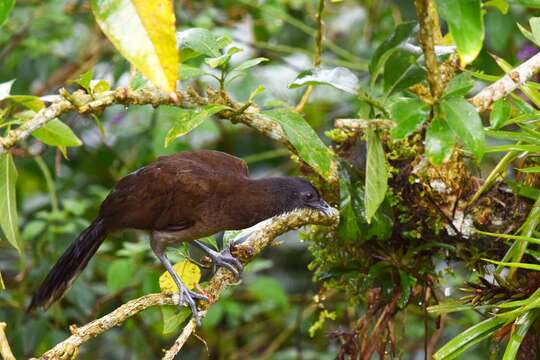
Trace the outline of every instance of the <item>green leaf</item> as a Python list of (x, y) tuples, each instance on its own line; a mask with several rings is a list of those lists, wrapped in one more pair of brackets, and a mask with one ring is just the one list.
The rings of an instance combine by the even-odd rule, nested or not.
[(454, 77), (448, 84), (443, 94), (443, 98), (458, 97), (462, 97), (467, 95), (474, 85), (473, 81), (470, 74), (464, 72)]
[(236, 47), (230, 47), (225, 54), (222, 55), (217, 57), (204, 59), (206, 63), (213, 68), (223, 67), (227, 66), (230, 60), (233, 55), (242, 51), (244, 51), (240, 48)]
[(540, 44), (539, 42), (538, 44), (532, 33), (521, 25), (522, 24), (517, 23), (517, 25), (519, 29), (525, 38), (526, 38), (531, 42), (537, 45), (538, 47)]
[(82, 141), (77, 137), (69, 127), (58, 119), (53, 119), (40, 128), (34, 131), (32, 134), (35, 138), (48, 145), (57, 147), (65, 154), (66, 147), (77, 147), (82, 145)]
[(498, 317), (493, 317), (469, 328), (455, 337), (438, 350), (432, 357), (436, 360), (450, 360), (455, 358), (463, 353), (474, 345), (491, 336), (496, 329), (504, 324), (507, 321)]
[(0, 290), (5, 290), (5, 286), (2, 276), (1, 271), (0, 273)]
[(436, 116), (429, 126), (426, 132), (425, 146), (426, 148), (426, 154), (432, 162), (433, 164), (438, 165), (447, 160), (451, 156), (453, 147), (455, 143), (453, 135), (446, 122), (440, 117)]
[(115, 259), (109, 266), (107, 272), (107, 287), (111, 292), (115, 292), (120, 290), (129, 285), (133, 282), (133, 277), (135, 269), (132, 259)]
[(201, 28), (191, 28), (177, 33), (177, 40), (180, 50), (180, 55), (181, 61), (185, 61), (183, 54), (186, 53), (186, 49), (188, 49), (208, 57), (217, 57), (221, 55), (221, 49), (229, 43), (227, 42), (220, 41), (220, 38), (208, 30)]
[(91, 7), (97, 22), (101, 29), (121, 54), (138, 70), (155, 85), (168, 92), (175, 92), (178, 73), (178, 53), (176, 48), (175, 17), (172, 0), (145, 1), (141, 0), (90, 0)]
[(178, 313), (178, 308), (175, 306), (162, 306), (160, 307), (163, 323), (163, 335), (168, 335), (176, 331), (191, 315), (191, 311), (187, 307), (182, 309)]
[(226, 105), (212, 104), (198, 109), (184, 109), (166, 106), (164, 111), (171, 111), (174, 115), (175, 118), (173, 127), (167, 132), (165, 139), (165, 147), (169, 146), (170, 142), (177, 138), (186, 134), (201, 124), (204, 120), (217, 113), (228, 108)]
[(485, 151), (485, 135), (481, 120), (477, 111), (472, 104), (462, 98), (450, 98), (442, 100), (441, 105), (445, 120), (450, 128), (463, 142), (468, 150), (470, 150), (475, 157), (477, 161), (480, 161)]
[(502, 360), (513, 360), (518, 358), (518, 352), (521, 345), (523, 341), (529, 330), (536, 320), (540, 315), (540, 310), (533, 310), (525, 313), (519, 316), (516, 320), (512, 328), (512, 332), (505, 350)]
[(481, 51), (484, 39), (484, 23), (480, 0), (437, 0), (437, 7), (441, 15), (447, 23), (451, 34), (456, 44), (462, 65), (471, 64)]
[(401, 284), (402, 292), (398, 301), (398, 305), (400, 309), (404, 309), (407, 305), (412, 292), (412, 289), (417, 280), (412, 276), (401, 270), (399, 270), (400, 284)]
[(203, 75), (208, 74), (205, 70), (187, 64), (183, 64), (180, 68), (179, 76), (180, 80), (187, 80), (199, 77)]
[(4, 24), (13, 8), (15, 4), (15, 0), (0, 0), (0, 27)]
[(430, 110), (428, 105), (422, 101), (416, 98), (403, 98), (392, 104), (390, 111), (392, 120), (396, 121), (397, 125), (392, 129), (391, 134), (394, 139), (402, 139), (413, 133), (416, 130), (426, 121)]
[(359, 86), (359, 81), (355, 74), (346, 68), (340, 67), (329, 69), (312, 69), (301, 72), (293, 82), (289, 84), (289, 88), (297, 88), (309, 85), (328, 85), (351, 94), (356, 94)]
[(257, 96), (266, 90), (266, 89), (263, 85), (259, 85), (256, 89), (251, 92), (248, 99), (248, 102), (252, 102), (256, 96)]
[(398, 49), (394, 52), (393, 52), (387, 61), (384, 66), (383, 78), (384, 82), (384, 91), (386, 95), (406, 89), (415, 84), (420, 82), (426, 78), (426, 71), (416, 63), (417, 55), (402, 49)]
[(238, 72), (246, 70), (250, 68), (254, 67), (263, 62), (269, 61), (270, 60), (268, 58), (260, 57), (257, 58), (251, 59), (244, 62), (231, 69), (231, 72), (234, 71)]
[(372, 218), (383, 201), (385, 197), (387, 189), (388, 171), (383, 146), (376, 132), (371, 129), (367, 129), (367, 154), (366, 167), (365, 190), (364, 204), (365, 208), (365, 214), (367, 222), (370, 223)]
[(540, 166), (535, 166), (533, 167), (521, 168), (517, 168), (516, 170), (523, 173), (540, 173)]
[(87, 93), (90, 93), (90, 84), (93, 78), (93, 72), (94, 71), (90, 70), (81, 74), (77, 79), (73, 80), (73, 83), (75, 83), (79, 85), (84, 89), (85, 89)]
[(10, 96), (11, 89), (13, 84), (15, 81), (15, 79), (8, 81), (0, 84), (0, 101), (3, 100), (9, 96)]
[(369, 71), (371, 75), (371, 85), (375, 84), (376, 80), (384, 65), (390, 56), (398, 47), (400, 45), (408, 40), (412, 36), (416, 25), (416, 21), (411, 21), (409, 22), (405, 22), (397, 25), (391, 36), (382, 43), (375, 51), (372, 57), (369, 67)]
[(504, 267), (517, 268), (532, 270), (536, 271), (540, 271), (540, 265), (536, 264), (527, 263), (515, 262), (507, 262), (497, 261), (489, 259), (483, 259), (484, 261)]
[(531, 27), (531, 31), (534, 39), (535, 40), (534, 43), (539, 44), (540, 44), (540, 17), (534, 17), (529, 20), (529, 22)]
[(508, 2), (512, 4), (516, 4), (532, 8), (540, 9), (540, 2), (537, 0), (508, 0)]
[(509, 7), (509, 3), (505, 0), (490, 0), (483, 3), (483, 7), (489, 7), (489, 6), (493, 7), (497, 9), (503, 14), (507, 14)]
[(37, 112), (44, 108), (45, 106), (44, 102), (38, 97), (37, 96), (25, 95), (10, 95), (7, 99), (17, 104), (22, 106), (35, 112)]
[(16, 190), (17, 172), (11, 153), (5, 153), (0, 155), (0, 215), (0, 227), (2, 230), (9, 243), (17, 249), (19, 253), (23, 250), (18, 227), (18, 218), (16, 202)]
[(510, 117), (511, 109), (511, 104), (505, 99), (499, 99), (492, 105), (492, 109), (490, 115), (490, 124), (493, 129), (498, 129), (502, 127)]
[(330, 181), (334, 180), (335, 165), (333, 153), (330, 150), (322, 141), (310, 125), (305, 121), (303, 117), (296, 113), (289, 110), (281, 109), (261, 112), (261, 113), (279, 124), (287, 136), (288, 139), (296, 150), (301, 158), (326, 180)]

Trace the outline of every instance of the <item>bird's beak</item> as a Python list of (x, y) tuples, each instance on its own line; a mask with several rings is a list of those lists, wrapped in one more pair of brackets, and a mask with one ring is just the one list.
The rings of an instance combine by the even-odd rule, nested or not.
[(321, 198), (318, 204), (313, 205), (313, 208), (322, 212), (327, 216), (331, 216), (332, 214), (332, 207), (325, 201)]

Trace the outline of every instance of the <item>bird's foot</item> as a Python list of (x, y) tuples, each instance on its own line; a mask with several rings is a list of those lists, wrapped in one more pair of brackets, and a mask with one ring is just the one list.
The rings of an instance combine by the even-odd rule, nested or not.
[(230, 246), (229, 246), (220, 252), (213, 251), (206, 254), (212, 259), (213, 269), (214, 275), (219, 267), (223, 267), (227, 269), (232, 272), (237, 279), (239, 279), (241, 274), (243, 270), (243, 267), (240, 261), (231, 254)]
[(179, 297), (178, 303), (179, 311), (185, 305), (189, 306), (191, 310), (197, 326), (201, 326), (201, 318), (198, 310), (196, 304), (196, 300), (200, 300), (208, 302), (209, 300), (207, 296), (198, 293), (190, 290), (183, 285), (180, 288), (178, 293)]

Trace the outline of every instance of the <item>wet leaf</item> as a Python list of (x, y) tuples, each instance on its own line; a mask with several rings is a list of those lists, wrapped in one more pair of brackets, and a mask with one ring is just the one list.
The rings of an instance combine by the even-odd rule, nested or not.
[[(220, 50), (228, 44), (231, 40), (222, 40), (228, 38), (221, 38), (215, 35), (207, 29), (199, 28), (192, 28), (181, 32), (178, 32), (176, 36), (180, 51), (180, 55), (181, 61), (185, 61), (190, 57), (201, 54), (210, 57), (217, 57), (221, 55)], [(189, 50), (197, 54), (190, 54)]]
[(469, 73), (461, 73), (453, 78), (448, 84), (443, 94), (442, 98), (458, 97), (462, 97), (467, 95), (474, 85), (474, 83)]
[(384, 82), (384, 90), (387, 95), (403, 90), (421, 81), (426, 78), (426, 71), (416, 63), (417, 55), (403, 49), (399, 49), (394, 52), (391, 55), (384, 66), (383, 78)]
[(511, 109), (511, 104), (505, 99), (498, 99), (492, 106), (490, 117), (490, 124), (493, 129), (498, 129), (503, 126), (510, 117)]
[(314, 69), (301, 72), (293, 82), (289, 86), (289, 88), (296, 88), (309, 85), (328, 85), (351, 94), (356, 94), (359, 86), (359, 81), (356, 75), (348, 69), (340, 67), (329, 69)]

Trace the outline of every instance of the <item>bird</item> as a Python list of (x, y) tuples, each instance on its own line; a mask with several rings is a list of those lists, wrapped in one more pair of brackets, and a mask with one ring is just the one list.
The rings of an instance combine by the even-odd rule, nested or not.
[(40, 307), (46, 309), (63, 296), (94, 255), (108, 234), (127, 229), (143, 230), (150, 234), (150, 247), (172, 278), (179, 289), (179, 306), (189, 305), (197, 324), (201, 323), (195, 300), (209, 301), (206, 296), (188, 289), (175, 271), (166, 254), (166, 248), (185, 242), (189, 242), (206, 253), (216, 267), (228, 268), (237, 277), (242, 271), (242, 264), (232, 255), (229, 247), (219, 253), (197, 240), (223, 231), (245, 229), (272, 217), (301, 208), (311, 208), (329, 215), (332, 209), (311, 183), (300, 177), (274, 177), (250, 179), (247, 164), (241, 159), (223, 152), (212, 150), (193, 150), (160, 157), (147, 165), (121, 178), (101, 204), (98, 214), (88, 227), (80, 233), (55, 264), (31, 299), (28, 312)]

